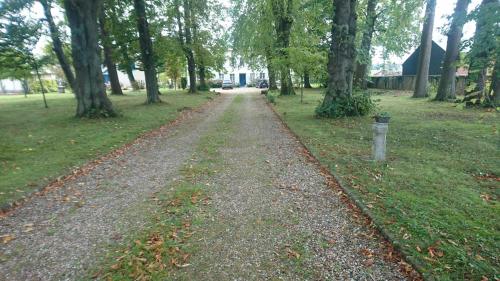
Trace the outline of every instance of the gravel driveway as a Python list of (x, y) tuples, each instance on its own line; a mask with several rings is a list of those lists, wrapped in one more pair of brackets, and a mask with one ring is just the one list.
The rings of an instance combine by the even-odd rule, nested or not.
[(11, 280), (73, 280), (95, 264), (96, 258), (105, 255), (107, 247), (101, 246), (122, 241), (124, 236), (145, 226), (150, 196), (179, 175), (179, 169), (190, 156), (199, 139), (211, 129), (236, 95), (243, 95), (243, 101), (237, 104), (240, 117), (235, 122), (234, 133), (230, 135), (228, 145), (219, 150), (226, 167), (212, 179), (214, 187), (209, 190), (213, 208), (212, 218), (198, 226), (197, 250), (190, 260), (190, 266), (175, 272), (175, 279), (190, 280), (405, 280), (394, 263), (385, 261), (382, 257), (381, 241), (365, 226), (354, 221), (353, 214), (334, 191), (326, 185), (325, 178), (314, 164), (309, 162), (301, 152), (301, 146), (287, 131), (259, 94), (252, 90), (237, 90), (228, 92), (207, 108), (193, 114), (175, 126), (136, 144), (119, 157), (102, 162), (90, 174), (83, 176), (44, 196), (35, 198), (0, 221), (0, 234), (14, 234), (16, 239), (0, 246), (0, 279)]

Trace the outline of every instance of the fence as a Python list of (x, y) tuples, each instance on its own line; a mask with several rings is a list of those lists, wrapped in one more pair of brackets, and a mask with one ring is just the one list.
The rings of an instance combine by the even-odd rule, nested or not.
[[(413, 75), (409, 76), (396, 76), (374, 77), (370, 77), (371, 83), (368, 84), (370, 88), (383, 89), (400, 90), (413, 91), (415, 86), (416, 76)], [(457, 95), (464, 95), (466, 78), (467, 77), (461, 76), (456, 78), (455, 85)], [(429, 76), (429, 85), (433, 85), (437, 88), (439, 82), (440, 76)]]

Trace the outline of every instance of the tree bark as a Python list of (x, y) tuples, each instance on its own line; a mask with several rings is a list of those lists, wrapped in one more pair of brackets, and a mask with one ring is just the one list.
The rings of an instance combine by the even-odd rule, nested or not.
[(492, 81), (490, 91), (491, 95), (490, 99), (493, 104), (494, 108), (500, 106), (500, 57), (497, 55), (494, 68), (492, 75)]
[(176, 10), (176, 16), (178, 27), (178, 34), (180, 43), (187, 60), (188, 71), (189, 79), (189, 93), (196, 93), (196, 64), (193, 50), (192, 49), (192, 35), (191, 30), (192, 26), (191, 21), (191, 4), (189, 0), (183, 0), (183, 9), (184, 11), (183, 16), (185, 25), (184, 30), (181, 18), (181, 11), (179, 10), (180, 6), (179, 0), (175, 0)]
[(120, 48), (122, 56), (122, 57), (126, 65), (125, 66), (125, 71), (129, 80), (134, 91), (136, 91), (140, 89), (139, 85), (135, 79), (133, 72), (134, 68), (134, 62), (131, 60), (129, 54), (128, 56), (128, 51), (126, 47), (122, 47)]
[(417, 69), (416, 81), (415, 88), (413, 96), (415, 98), (422, 98), (428, 96), (427, 88), (428, 82), (429, 71), (431, 54), (432, 46), (432, 35), (434, 23), (436, 3), (436, 0), (428, 0), (426, 7), (425, 18), (421, 38), (420, 51)]
[(271, 51), (267, 49), (266, 54), (267, 68), (268, 72), (269, 82), (269, 90), (277, 90), (276, 78), (275, 71), (272, 65), (272, 58)]
[(137, 26), (139, 33), (139, 40), (141, 51), (142, 61), (145, 75), (146, 85), (147, 98), (146, 103), (149, 104), (161, 102), (159, 95), (159, 90), (157, 78), (156, 73), (156, 69), (154, 57), (153, 47), (150, 34), (149, 27), (146, 16), (146, 9), (144, 0), (134, 0), (134, 8), (137, 19)]
[(209, 88), (206, 82), (206, 71), (205, 64), (204, 66), (202, 59), (199, 63), (198, 69), (199, 75), (199, 88), (201, 91), (205, 91), (209, 90)]
[(41, 78), (41, 76), (39, 72), (38, 64), (35, 60), (34, 65), (34, 66), (36, 74), (39, 84), (41, 88), (44, 104), (45, 108), (48, 108), (47, 100), (46, 99), (45, 92), (46, 92), (42, 81)]
[(366, 13), (366, 28), (363, 33), (360, 51), (358, 55), (358, 59), (356, 65), (355, 79), (354, 80), (355, 85), (362, 89), (367, 89), (367, 74), (368, 66), (370, 62), (370, 54), (373, 35), (375, 29), (376, 13), (376, 7), (378, 0), (368, 0), (367, 4)]
[(293, 21), (293, 0), (288, 0), (286, 6), (284, 1), (272, 1), (272, 9), (276, 22), (275, 26), (277, 34), (277, 39), (278, 53), (283, 61), (280, 66), (280, 76), (281, 84), (280, 95), (294, 95), (295, 93), (291, 77), (288, 49), (290, 44), (290, 38)]
[(27, 78), (25, 78), (21, 80), (23, 91), (25, 98), (26, 98), (29, 92), (29, 84)]
[(99, 55), (98, 36), (98, 27), (97, 20), (102, 4), (102, 0), (65, 0), (64, 4), (71, 32), (72, 54), (76, 77), (75, 82), (75, 93), (77, 101), (77, 106), (76, 117), (110, 117), (116, 115), (111, 102), (106, 95), (101, 67), (101, 63)]
[(303, 79), (304, 88), (308, 88), (308, 89), (312, 88), (312, 86), (310, 82), (310, 76), (309, 72), (306, 71), (304, 74)]
[(327, 107), (331, 106), (337, 102), (350, 98), (352, 95), (352, 84), (354, 68), (354, 64), (356, 55), (355, 45), (356, 27), (356, 0), (333, 0), (335, 9), (332, 26), (332, 38), (329, 52), (328, 71), (328, 80), (327, 89), (323, 103), (323, 107)]
[(458, 0), (457, 2), (448, 34), (446, 51), (442, 67), (441, 76), (437, 93), (435, 100), (443, 101), (449, 98), (455, 98), (455, 93), (452, 89), (456, 74), (456, 63), (458, 59), (461, 39), (463, 34), (462, 31), (466, 20), (467, 12), (467, 8), (471, 0)]
[(72, 70), (69, 62), (64, 53), (61, 40), (60, 39), (59, 31), (56, 26), (51, 12), (51, 6), (49, 0), (39, 0), (43, 8), (44, 12), (49, 28), (50, 34), (52, 41), (53, 49), (55, 53), (61, 67), (68, 83), (73, 91), (75, 93), (75, 77)]
[(108, 33), (106, 29), (106, 16), (103, 9), (100, 14), (99, 19), (100, 26), (101, 32), (101, 40), (103, 47), (104, 57), (104, 61), (107, 68), (111, 86), (111, 94), (114, 95), (123, 95), (123, 94), (118, 76), (117, 69), (116, 65), (113, 60), (112, 49), (111, 42), (109, 41), (109, 37)]

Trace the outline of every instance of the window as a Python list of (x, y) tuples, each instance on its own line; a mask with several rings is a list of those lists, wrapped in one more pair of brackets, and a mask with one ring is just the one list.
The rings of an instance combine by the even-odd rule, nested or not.
[(262, 72), (260, 74), (260, 79), (265, 79), (265, 74), (266, 73)]
[(230, 78), (231, 82), (233, 82), (234, 84), (235, 79), (235, 75), (234, 74), (230, 74)]
[(224, 80), (224, 74), (223, 73), (219, 73), (219, 80)]
[(255, 73), (251, 73), (250, 76), (250, 81), (253, 82), (255, 81)]

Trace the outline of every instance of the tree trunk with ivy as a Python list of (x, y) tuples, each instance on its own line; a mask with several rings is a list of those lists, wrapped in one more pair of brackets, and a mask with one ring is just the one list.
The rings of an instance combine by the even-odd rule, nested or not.
[(352, 83), (354, 70), (354, 66), (356, 54), (355, 46), (356, 26), (356, 0), (334, 0), (333, 2), (335, 9), (332, 26), (332, 38), (329, 51), (328, 70), (328, 80), (326, 93), (321, 108), (330, 108), (348, 99), (352, 96)]
[(69, 62), (63, 50), (63, 45), (60, 39), (59, 31), (53, 19), (51, 11), (51, 6), (49, 0), (39, 0), (42, 6), (44, 11), (45, 18), (48, 24), (54, 52), (62, 69), (68, 83), (71, 88), (75, 93), (75, 77), (72, 70)]
[(467, 8), (471, 0), (458, 0), (452, 18), (452, 20), (448, 34), (446, 51), (442, 67), (441, 77), (438, 88), (437, 94), (435, 99), (439, 101), (443, 101), (449, 98), (455, 98), (455, 92), (452, 91), (454, 82), (456, 78), (456, 64), (458, 60), (460, 44), (463, 33), (462, 34), (463, 27), (466, 21), (467, 13)]
[(432, 35), (434, 23), (436, 3), (436, 0), (428, 0), (426, 7), (425, 18), (423, 29), (421, 37), (420, 52), (418, 61), (415, 87), (413, 97), (416, 98), (420, 98), (427, 97), (428, 95), (427, 89), (432, 45)]
[(275, 70), (273, 66), (272, 65), (272, 55), (270, 49), (267, 49), (266, 52), (266, 60), (268, 73), (269, 81), (269, 90), (277, 90), (276, 77)]
[(280, 64), (280, 76), (281, 84), (280, 95), (294, 95), (295, 93), (291, 77), (288, 49), (290, 44), (290, 38), (293, 21), (293, 0), (281, 1), (273, 0), (271, 5), (273, 14), (275, 18), (275, 27), (277, 35), (277, 39), (276, 41), (278, 49), (278, 54), (281, 61)]
[(106, 16), (103, 9), (100, 14), (99, 19), (100, 28), (101, 32), (101, 40), (103, 48), (104, 56), (104, 61), (107, 68), (111, 86), (111, 95), (123, 95), (123, 93), (118, 76), (116, 64), (114, 63), (113, 58), (111, 42), (109, 40), (109, 36), (106, 28)]
[(304, 88), (308, 88), (308, 89), (312, 88), (312, 86), (310, 82), (310, 76), (309, 72), (306, 71), (304, 74), (303, 79)]
[(157, 78), (156, 73), (156, 69), (154, 56), (153, 47), (150, 34), (149, 27), (146, 16), (146, 4), (144, 0), (134, 0), (134, 9), (136, 14), (137, 20), (137, 25), (139, 33), (139, 40), (141, 52), (142, 61), (144, 70), (146, 85), (147, 99), (146, 103), (148, 104), (157, 103), (161, 102), (159, 95), (159, 90)]
[(376, 12), (376, 7), (378, 0), (368, 0), (367, 4), (366, 13), (366, 26), (362, 36), (362, 40), (360, 50), (357, 61), (356, 68), (355, 77), (354, 81), (355, 85), (362, 89), (367, 89), (367, 74), (368, 66), (370, 62), (370, 54), (373, 35), (375, 30)]
[(72, 54), (75, 71), (75, 94), (77, 101), (77, 106), (76, 117), (106, 117), (117, 116), (111, 102), (106, 95), (100, 61), (98, 41), (98, 25), (97, 20), (102, 4), (102, 0), (65, 0), (64, 5), (71, 33)]

